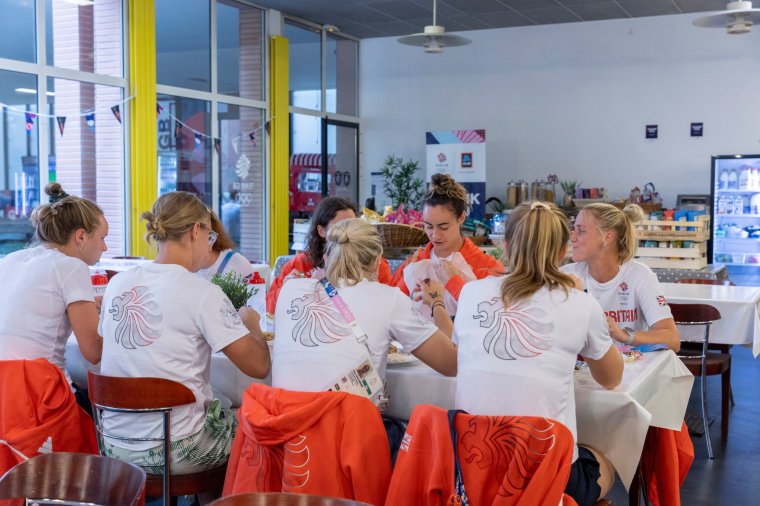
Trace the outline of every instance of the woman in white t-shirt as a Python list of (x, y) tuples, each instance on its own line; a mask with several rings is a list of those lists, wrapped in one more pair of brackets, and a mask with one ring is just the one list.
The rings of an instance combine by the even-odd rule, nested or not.
[[(179, 382), (191, 389), (196, 399), (194, 404), (174, 408), (171, 419), (172, 472), (178, 474), (192, 473), (221, 466), (228, 459), (237, 418), (231, 410), (222, 409), (219, 400), (214, 399), (209, 383), (211, 352), (223, 352), (244, 374), (263, 379), (268, 373), (270, 364), (269, 351), (258, 324), (259, 315), (247, 307), (236, 310), (220, 288), (195, 274), (206, 260), (209, 246), (214, 244), (216, 233), (211, 230), (211, 212), (195, 195), (185, 192), (173, 192), (158, 197), (151, 212), (144, 212), (141, 217), (147, 221), (146, 240), (158, 242), (158, 254), (154, 262), (122, 272), (111, 280), (104, 296), (100, 327), (104, 340), (101, 372), (106, 375), (124, 377), (161, 377)], [(154, 441), (124, 441), (112, 439), (106, 441), (107, 454), (146, 467), (150, 473), (161, 474), (164, 458), (162, 446)], [(108, 413), (104, 419), (105, 431), (113, 435), (140, 438), (161, 437), (161, 417), (149, 414), (135, 415)]]
[(210, 281), (215, 274), (222, 275), (232, 271), (244, 277), (249, 277), (253, 274), (254, 270), (251, 264), (246, 257), (235, 251), (235, 244), (227, 233), (222, 223), (214, 212), (211, 210), (211, 228), (217, 234), (217, 238), (212, 247), (210, 247), (208, 257), (203, 267), (196, 274)]
[[(283, 285), (276, 304), (275, 315), (276, 336), (273, 354), (273, 386), (299, 391), (321, 391), (342, 389), (342, 380), (350, 376), (351, 371), (367, 371), (362, 363), (371, 357), (371, 362), (380, 379), (384, 379), (390, 344), (395, 338), (403, 347), (403, 351), (412, 354), (443, 375), (456, 376), (456, 350), (449, 337), (415, 310), (409, 298), (396, 288), (376, 282), (377, 266), (382, 254), (382, 244), (376, 228), (361, 219), (342, 220), (327, 229), (326, 263), (326, 278), (347, 306), (350, 314), (340, 311), (319, 279), (295, 279)], [(368, 397), (379, 404), (383, 395), (381, 383)], [(441, 304), (435, 310), (441, 318), (449, 319)], [(346, 320), (356, 319), (358, 327), (355, 332)], [(367, 334), (366, 347), (355, 335)]]
[[(610, 338), (602, 310), (590, 295), (575, 289), (573, 278), (559, 271), (559, 262), (565, 254), (570, 231), (566, 218), (554, 205), (535, 202), (523, 204), (514, 210), (507, 225), (505, 244), (508, 275), (499, 277), (489, 277), (466, 284), (461, 292), (454, 328), (454, 339), (458, 346), (458, 371), (455, 406), (471, 414), (495, 416), (510, 415), (542, 416), (557, 420), (569, 428), (577, 442), (573, 376), (577, 355), (585, 357), (593, 378), (605, 388), (613, 388), (621, 382), (623, 365), (621, 355)], [(575, 450), (574, 461), (566, 492), (580, 504), (592, 504), (609, 491), (615, 473), (605, 458), (594, 450), (581, 448)]]
[(639, 246), (635, 225), (644, 217), (641, 208), (636, 205), (628, 205), (623, 211), (609, 204), (595, 203), (584, 207), (577, 216), (571, 237), (574, 262), (563, 267), (562, 271), (577, 276), (584, 287), (600, 304), (605, 312), (610, 329), (610, 336), (619, 342), (633, 346), (646, 345), (643, 349), (651, 349), (657, 345), (678, 351), (680, 347), (680, 336), (657, 278), (649, 267), (633, 259)]
[[(104, 240), (108, 232), (108, 225), (101, 209), (89, 200), (66, 194), (59, 183), (50, 183), (44, 188), (50, 203), (40, 205), (32, 212), (31, 219), (39, 245), (11, 253), (0, 261), (0, 277), (7, 289), (0, 291), (0, 360), (32, 359), (43, 358), (58, 366), (70, 381), (64, 356), (66, 342), (73, 331), (84, 359), (95, 364), (101, 360), (102, 340), (98, 332), (98, 304), (94, 298), (88, 265), (94, 265), (107, 248)], [(86, 395), (80, 395), (76, 386), (77, 401), (87, 407)]]

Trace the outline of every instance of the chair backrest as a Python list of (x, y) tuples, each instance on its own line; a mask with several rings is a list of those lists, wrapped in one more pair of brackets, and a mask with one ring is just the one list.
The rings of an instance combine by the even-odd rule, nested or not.
[(676, 324), (687, 325), (697, 325), (710, 324), (715, 321), (721, 319), (720, 312), (713, 306), (706, 304), (683, 304), (671, 303), (669, 305)]
[(273, 280), (277, 278), (282, 270), (283, 266), (290, 260), (296, 256), (294, 255), (285, 255), (283, 256), (279, 256), (275, 261), (271, 274)]
[(111, 377), (88, 371), (88, 395), (93, 405), (97, 404), (104, 407), (136, 410), (169, 408), (195, 402), (195, 396), (189, 388), (175, 381), (163, 378), (155, 378), (147, 377), (143, 378)]
[(677, 283), (686, 284), (691, 284), (714, 285), (735, 286), (735, 283), (727, 279), (723, 279), (719, 280), (715, 279), (701, 279), (692, 278), (688, 279), (682, 279), (677, 281)]
[(93, 407), (93, 416), (100, 446), (103, 452), (103, 438), (107, 437), (122, 440), (131, 440), (128, 436), (104, 433), (102, 417), (104, 411), (139, 414), (152, 413), (159, 413), (163, 415), (163, 438), (142, 438), (143, 441), (147, 440), (162, 441), (164, 454), (163, 483), (164, 504), (168, 504), (170, 497), (171, 477), (170, 446), (171, 442), (170, 433), (170, 415), (172, 407), (188, 404), (195, 402), (195, 396), (189, 388), (175, 381), (163, 378), (134, 378), (105, 376), (88, 370), (88, 395)]
[(132, 464), (112, 458), (78, 453), (56, 452), (37, 456), (16, 466), (7, 472), (0, 480), (0, 499), (33, 499), (38, 504), (55, 504), (47, 501), (69, 501), (73, 503), (104, 505), (116, 505), (133, 506), (143, 502), (146, 474), (142, 469)]
[(211, 503), (211, 506), (368, 506), (367, 503), (359, 502), (351, 500), (310, 495), (286, 493), (251, 493), (234, 495), (219, 499)]

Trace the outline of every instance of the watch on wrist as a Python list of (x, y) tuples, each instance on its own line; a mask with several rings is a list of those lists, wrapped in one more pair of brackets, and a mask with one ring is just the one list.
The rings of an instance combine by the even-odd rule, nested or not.
[(632, 345), (634, 341), (636, 331), (630, 327), (626, 327), (622, 329), (626, 334), (628, 338), (625, 343), (627, 345)]

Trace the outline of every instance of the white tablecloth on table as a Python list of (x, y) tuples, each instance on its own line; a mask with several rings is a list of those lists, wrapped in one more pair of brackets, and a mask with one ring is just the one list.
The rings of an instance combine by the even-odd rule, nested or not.
[[(757, 312), (760, 305), (760, 287), (662, 283), (663, 293), (669, 303), (695, 304), (693, 303), (710, 304), (720, 311), (721, 319), (713, 324), (710, 333), (710, 342), (722, 344), (751, 345), (756, 358), (760, 352), (760, 317)], [(695, 339), (698, 333), (703, 332), (703, 328), (698, 326), (687, 328), (683, 327), (679, 328), (683, 339)]]
[[(626, 364), (621, 384), (615, 390), (606, 390), (595, 382), (586, 368), (575, 375), (576, 414), (579, 443), (599, 450), (610, 459), (625, 486), (629, 486), (634, 477), (649, 425), (680, 431), (694, 378), (671, 350), (644, 354), (643, 361)], [(386, 376), (390, 401), (386, 414), (407, 419), (416, 404), (432, 404), (445, 409), (454, 409), (455, 379), (442, 376), (420, 362), (410, 365), (389, 366)]]
[[(694, 378), (672, 351), (646, 353), (643, 361), (625, 365), (622, 383), (614, 390), (605, 390), (594, 382), (587, 369), (576, 373), (576, 412), (579, 443), (594, 447), (604, 453), (611, 461), (627, 488), (635, 474), (649, 425), (680, 431)], [(432, 404), (447, 410), (454, 407), (455, 379), (442, 376), (420, 362), (409, 365), (389, 366), (386, 375), (388, 392), (391, 398), (386, 414), (408, 419), (416, 404)], [(271, 384), (271, 376), (259, 381), (240, 372), (222, 353), (212, 355), (210, 380), (213, 390), (230, 399), (234, 407), (242, 403), (242, 394), (251, 383)], [(74, 382), (83, 387), (87, 384), (86, 376), (88, 365), (97, 371), (99, 366), (92, 366), (85, 361), (79, 352), (76, 341), (72, 337), (67, 344), (66, 357), (69, 372)]]

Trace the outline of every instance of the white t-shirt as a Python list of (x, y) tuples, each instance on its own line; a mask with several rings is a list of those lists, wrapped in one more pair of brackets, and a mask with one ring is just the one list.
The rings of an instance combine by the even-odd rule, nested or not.
[[(272, 386), (299, 391), (323, 391), (367, 356), (366, 348), (358, 342), (351, 329), (336, 308), (317, 279), (293, 279), (283, 285), (277, 301), (275, 313), (275, 338), (272, 360)], [(336, 286), (337, 290), (348, 306), (360, 327), (367, 335), (374, 365), (380, 377), (384, 379), (390, 342), (395, 339), (402, 345), (405, 352), (412, 352), (436, 332), (437, 328), (414, 309), (408, 297), (396, 288), (365, 279), (353, 286)]]
[[(114, 277), (108, 285), (103, 299), (100, 323), (100, 332), (104, 339), (101, 371), (104, 375), (123, 377), (158, 377), (170, 379), (183, 384), (192, 390), (196, 399), (195, 404), (173, 408), (171, 418), (171, 435), (173, 442), (199, 432), (204, 422), (206, 405), (214, 398), (209, 383), (211, 353), (219, 351), (248, 333), (232, 304), (219, 288), (178, 265), (152, 263), (132, 268)], [(113, 434), (134, 437), (161, 437), (161, 419), (159, 415), (109, 414), (105, 419), (105, 430)], [(157, 442), (131, 442), (112, 440), (113, 444), (135, 450), (143, 450), (156, 446)]]
[(227, 249), (220, 252), (219, 256), (214, 264), (208, 268), (197, 271), (197, 275), (205, 279), (210, 281), (215, 274), (217, 274), (218, 270), (228, 253), (234, 252), (220, 274), (224, 274), (230, 271), (234, 271), (245, 277), (252, 275), (254, 270), (248, 259), (241, 254), (230, 249)]
[(11, 360), (44, 358), (59, 367), (71, 383), (64, 356), (66, 342), (71, 333), (71, 326), (66, 312), (69, 304), (79, 301), (94, 301), (90, 273), (87, 265), (80, 259), (68, 256), (56, 249), (43, 246), (38, 246), (11, 253), (0, 261), (0, 278), (5, 288), (0, 291), (0, 360)]
[[(458, 345), (458, 370), (455, 407), (476, 415), (503, 416), (540, 416), (554, 419), (569, 427), (577, 444), (577, 437), (573, 375), (577, 354), (596, 360), (601, 359), (613, 345), (602, 310), (590, 295), (571, 288), (567, 294), (561, 289), (542, 288), (531, 297), (505, 311), (501, 298), (502, 276), (486, 278), (466, 284), (461, 292), (454, 328), (454, 338)], [(578, 457), (575, 449), (574, 460)]]
[(616, 321), (621, 328), (630, 327), (637, 331), (646, 330), (657, 322), (672, 317), (671, 311), (663, 294), (657, 277), (649, 267), (635, 260), (630, 260), (622, 265), (617, 275), (607, 283), (598, 283), (588, 272), (588, 264), (584, 262), (567, 264), (561, 268), (563, 272), (577, 276), (591, 295), (598, 301), (606, 314)]

